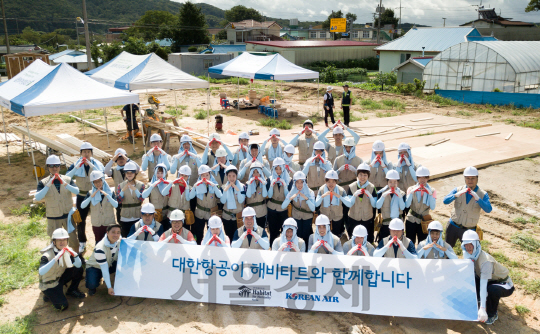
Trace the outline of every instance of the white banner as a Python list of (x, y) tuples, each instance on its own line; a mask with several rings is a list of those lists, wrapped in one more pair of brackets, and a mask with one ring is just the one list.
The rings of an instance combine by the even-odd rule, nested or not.
[(224, 248), (137, 241), (122, 239), (121, 243), (114, 288), (116, 295), (235, 305), (267, 306), (319, 311), (350, 312), (379, 315), (473, 321), (477, 321), (477, 301), (474, 276), (473, 262), (469, 260), (413, 260), (282, 252)]

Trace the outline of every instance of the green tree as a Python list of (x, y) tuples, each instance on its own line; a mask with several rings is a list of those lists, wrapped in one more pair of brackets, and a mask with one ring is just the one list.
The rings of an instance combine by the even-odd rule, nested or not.
[(20, 33), (20, 38), (23, 40), (27, 41), (31, 44), (39, 44), (41, 41), (40, 33), (36, 31), (35, 31), (30, 27), (28, 26), (23, 29), (21, 35)]
[(237, 5), (228, 10), (225, 11), (225, 19), (229, 22), (237, 22), (251, 19), (259, 22), (263, 22), (263, 18), (262, 14), (255, 9), (246, 7), (242, 5)]
[[(394, 11), (391, 9), (385, 9), (381, 16), (381, 29), (384, 25), (389, 24), (390, 24), (397, 28), (397, 26), (400, 18), (396, 18), (395, 15)], [(374, 23), (374, 27), (378, 27), (378, 18), (376, 18)]]
[(223, 40), (227, 40), (227, 31), (224, 29), (220, 30), (216, 35), (216, 39)]
[(528, 5), (525, 9), (525, 12), (538, 11), (540, 10), (540, 0), (530, 0), (530, 1)]
[(330, 23), (332, 18), (343, 18), (343, 14), (341, 10), (340, 10), (336, 12), (332, 11), (332, 12), (328, 17), (322, 24), (322, 28), (325, 29), (329, 29), (330, 27)]
[(147, 46), (148, 53), (154, 53), (163, 59), (167, 61), (169, 52), (168, 48), (160, 46), (158, 43), (154, 42), (153, 42)]
[(98, 43), (98, 41), (93, 41), (91, 45), (91, 55), (92, 61), (93, 61), (95, 66), (98, 67), (99, 65), (99, 58), (103, 59), (104, 57), (103, 52), (99, 46)]
[(166, 11), (152, 10), (148, 10), (141, 18), (135, 22), (134, 26), (125, 32), (130, 36), (141, 38), (147, 41), (152, 41), (156, 39), (170, 38), (170, 32), (177, 24), (178, 20), (178, 16)]
[(128, 41), (125, 43), (124, 48), (123, 50), (132, 54), (139, 55), (144, 55), (148, 53), (148, 49), (146, 45), (146, 42), (142, 39), (141, 38), (129, 37)]
[(200, 8), (188, 0), (180, 9), (178, 23), (175, 29), (171, 33), (173, 42), (172, 47), (172, 51), (180, 51), (180, 45), (201, 44), (209, 44), (209, 38), (207, 34), (205, 17)]
[(101, 48), (103, 56), (103, 61), (104, 63), (110, 61), (122, 52), (122, 48), (120, 43), (116, 42), (115, 43), (107, 44), (103, 44)]

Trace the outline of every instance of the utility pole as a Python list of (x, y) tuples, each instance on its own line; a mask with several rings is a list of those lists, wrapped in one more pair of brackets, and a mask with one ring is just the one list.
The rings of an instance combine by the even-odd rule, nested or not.
[(2, 14), (3, 18), (3, 22), (5, 33), (6, 46), (7, 50), (7, 54), (11, 54), (10, 50), (9, 37), (7, 28), (7, 24), (5, 12), (4, 2), (5, 1), (1, 0)]
[(402, 7), (401, 4), (401, 0), (400, 1), (400, 6), (395, 9), (399, 9), (399, 29), (401, 29), (402, 22), (401, 19), (401, 9), (405, 7)]
[(443, 27), (445, 27), (445, 22), (446, 18), (443, 18), (444, 22), (443, 20)]
[(380, 32), (381, 24), (382, 6), (382, 0), (380, 0), (380, 3), (378, 8), (377, 9), (378, 14), (379, 12), (378, 19), (379, 17), (378, 21), (377, 36), (377, 44), (380, 44)]
[(86, 0), (82, 0), (83, 12), (84, 27), (85, 31), (86, 47), (87, 62), (88, 70), (92, 69), (91, 68), (92, 61), (91, 60), (91, 52), (90, 41), (88, 25), (88, 20), (86, 6)]

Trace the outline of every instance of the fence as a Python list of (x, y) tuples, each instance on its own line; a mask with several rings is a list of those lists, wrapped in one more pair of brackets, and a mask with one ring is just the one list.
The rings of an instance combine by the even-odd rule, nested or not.
[(436, 94), (446, 98), (465, 103), (474, 104), (507, 105), (513, 105), (522, 108), (540, 108), (540, 95), (538, 94), (515, 93), (501, 92), (468, 91), (458, 90), (460, 91), (452, 90), (435, 90)]

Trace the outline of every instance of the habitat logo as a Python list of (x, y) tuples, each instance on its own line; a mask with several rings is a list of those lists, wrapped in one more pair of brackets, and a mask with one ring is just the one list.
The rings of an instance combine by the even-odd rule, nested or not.
[(286, 293), (286, 299), (289, 300), (300, 300), (311, 301), (324, 302), (335, 303), (339, 303), (339, 297), (329, 296), (324, 296), (307, 294), (297, 293)]
[(272, 293), (270, 290), (263, 287), (248, 287), (244, 285), (238, 288), (239, 292), (239, 296), (245, 298), (252, 298), (253, 300), (257, 300), (261, 298), (264, 299), (271, 299), (271, 295)]

